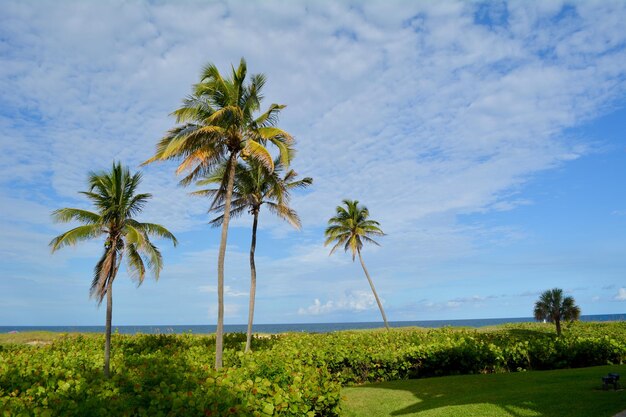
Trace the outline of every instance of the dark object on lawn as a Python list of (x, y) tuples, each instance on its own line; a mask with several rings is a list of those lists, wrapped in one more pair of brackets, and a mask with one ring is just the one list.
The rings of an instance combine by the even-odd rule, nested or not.
[(602, 376), (603, 385), (603, 389), (606, 390), (609, 388), (609, 385), (613, 385), (614, 390), (618, 390), (620, 387), (619, 381), (620, 377), (620, 375), (616, 373), (610, 373), (606, 376)]

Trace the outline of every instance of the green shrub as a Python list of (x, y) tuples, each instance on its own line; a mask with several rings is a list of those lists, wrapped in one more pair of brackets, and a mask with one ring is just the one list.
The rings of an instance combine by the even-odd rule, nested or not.
[(626, 322), (611, 323), (575, 323), (566, 328), (562, 337), (556, 337), (552, 327), (538, 323), (507, 325), (488, 330), (442, 329), (403, 329), (343, 332), (326, 334), (290, 334), (253, 339), (253, 354), (243, 354), (245, 334), (229, 334), (225, 336), (224, 368), (218, 372), (213, 370), (215, 338), (190, 335), (113, 335), (112, 378), (105, 380), (102, 375), (104, 338), (99, 335), (65, 336), (46, 346), (4, 345), (0, 351), (0, 416), (112, 416), (338, 416), (341, 385), (378, 381), (456, 374), (483, 373), (590, 366), (622, 363), (626, 357)]

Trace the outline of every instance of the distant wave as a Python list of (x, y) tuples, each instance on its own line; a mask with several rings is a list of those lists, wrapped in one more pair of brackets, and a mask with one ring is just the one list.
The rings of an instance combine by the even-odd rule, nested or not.
[[(382, 322), (349, 322), (345, 323), (306, 323), (284, 324), (255, 324), (254, 333), (272, 333), (295, 332), (324, 333), (345, 330), (370, 329), (383, 327)], [(461, 327), (479, 327), (509, 323), (530, 322), (535, 321), (530, 316), (520, 318), (499, 318), (477, 319), (443, 320), (413, 321), (402, 321), (388, 322), (393, 327), (410, 327), (414, 326), (432, 328), (436, 328), (448, 326)], [(213, 333), (216, 329), (216, 325), (124, 325), (122, 326), (113, 326), (114, 331), (124, 334), (177, 334), (190, 332), (199, 334), (206, 333)], [(73, 332), (94, 332), (99, 333), (104, 331), (104, 326), (0, 326), (0, 333), (34, 331)], [(605, 315), (581, 315), (581, 321), (626, 321), (626, 314), (609, 314)], [(225, 332), (246, 332), (246, 325), (225, 325)]]

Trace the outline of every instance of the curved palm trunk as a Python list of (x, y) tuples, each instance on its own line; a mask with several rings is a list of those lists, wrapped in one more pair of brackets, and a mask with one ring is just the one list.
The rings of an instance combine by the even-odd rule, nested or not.
[(249, 311), (246, 345), (245, 352), (249, 352), (251, 348), (252, 331), (254, 312), (255, 301), (256, 285), (255, 251), (256, 245), (256, 236), (259, 211), (255, 209), (254, 215), (250, 253), (250, 259), (251, 281), (250, 288)]
[(557, 336), (559, 336), (560, 337), (562, 332), (560, 318), (557, 318), (555, 321), (556, 326)]
[(224, 315), (224, 265), (228, 231), (228, 227), (230, 218), (230, 211), (236, 164), (237, 157), (237, 153), (232, 152), (230, 156), (229, 163), (227, 186), (224, 205), (224, 213), (221, 234), (221, 240), (219, 249), (218, 260), (218, 316), (216, 334), (216, 346), (215, 369), (220, 369), (223, 364), (223, 337)]
[(374, 295), (382, 316), (386, 329), (389, 330), (389, 326), (387, 320), (382, 304), (378, 296), (376, 291), (372, 280), (365, 265), (360, 252), (361, 251), (357, 251), (361, 265), (364, 271), (370, 285), (372, 291)]
[(106, 318), (105, 341), (104, 373), (105, 377), (109, 379), (110, 373), (110, 362), (111, 334), (112, 312), (112, 284), (113, 280), (109, 279), (107, 286), (107, 305)]

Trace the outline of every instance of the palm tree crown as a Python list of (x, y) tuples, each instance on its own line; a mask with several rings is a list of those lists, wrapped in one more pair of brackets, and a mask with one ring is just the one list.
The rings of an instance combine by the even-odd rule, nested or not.
[(162, 267), (162, 256), (156, 246), (151, 243), (149, 236), (155, 236), (170, 239), (176, 246), (177, 240), (167, 229), (158, 224), (139, 222), (134, 217), (140, 212), (151, 195), (146, 193), (135, 194), (141, 179), (141, 173), (131, 175), (128, 169), (115, 162), (110, 172), (90, 172), (88, 182), (90, 191), (82, 192), (96, 207), (96, 212), (74, 208), (63, 208), (53, 212), (53, 219), (58, 222), (77, 221), (84, 224), (55, 237), (49, 244), (53, 252), (67, 245), (74, 245), (81, 241), (106, 236), (103, 255), (96, 265), (90, 291), (91, 295), (101, 302), (106, 293), (109, 284), (115, 277), (121, 258), (125, 255), (129, 274), (141, 284), (144, 279), (147, 265), (157, 279)]
[(200, 82), (194, 86), (192, 94), (183, 101), (183, 105), (173, 113), (178, 124), (165, 135), (158, 144), (155, 155), (144, 163), (160, 160), (174, 159), (181, 160), (177, 173), (187, 172), (181, 181), (181, 185), (187, 185), (198, 178), (212, 175), (213, 171), (233, 154), (256, 159), (270, 170), (273, 170), (273, 159), (265, 146), (269, 141), (278, 148), (283, 164), (288, 165), (291, 155), (293, 140), (289, 134), (275, 126), (280, 111), (286, 106), (273, 104), (263, 113), (255, 117), (263, 97), (261, 91), (266, 81), (265, 76), (261, 74), (251, 75), (249, 84), (245, 84), (247, 69), (246, 61), (242, 58), (237, 69), (233, 67), (231, 76), (224, 79), (215, 65), (209, 64), (203, 69)]
[(369, 215), (368, 209), (364, 206), (359, 206), (358, 200), (349, 200), (345, 199), (343, 202), (345, 206), (337, 206), (336, 211), (336, 215), (328, 221), (329, 225), (325, 232), (326, 237), (325, 246), (335, 243), (331, 250), (331, 254), (342, 245), (345, 251), (351, 250), (353, 260), (361, 250), (364, 242), (372, 243), (378, 246), (380, 245), (371, 237), (376, 236), (384, 236), (384, 232), (380, 228), (379, 222), (368, 219)]
[(546, 320), (557, 325), (557, 334), (561, 335), (561, 328), (560, 324), (561, 320), (570, 321), (578, 320), (581, 312), (579, 307), (575, 304), (575, 300), (570, 296), (563, 297), (563, 289), (555, 288), (541, 293), (539, 300), (535, 303), (534, 312), (534, 316), (536, 320)]
[[(297, 229), (301, 229), (301, 223), (298, 215), (289, 205), (292, 190), (309, 186), (314, 181), (309, 176), (296, 181), (298, 174), (292, 169), (285, 169), (284, 165), (278, 160), (274, 161), (274, 170), (270, 171), (262, 164), (254, 160), (249, 160), (248, 164), (238, 163), (236, 169), (230, 215), (234, 217), (238, 217), (247, 210), (251, 214), (258, 214), (262, 205), (266, 205), (269, 211), (288, 222)], [(197, 191), (191, 194), (213, 197), (214, 201), (213, 211), (219, 213), (224, 211), (224, 189), (220, 186), (227, 166), (223, 165), (211, 175), (197, 182), (197, 186), (218, 185), (218, 188), (205, 189)], [(222, 214), (211, 221), (211, 225), (218, 226), (222, 224), (224, 215)]]

